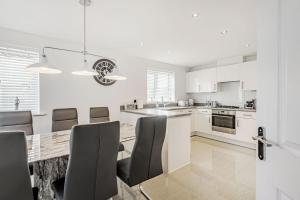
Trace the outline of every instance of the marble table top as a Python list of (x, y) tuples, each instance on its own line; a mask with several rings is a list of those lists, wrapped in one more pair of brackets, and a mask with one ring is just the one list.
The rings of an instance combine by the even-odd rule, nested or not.
[[(64, 156), (69, 155), (69, 143), (71, 130), (66, 130), (68, 131), (63, 131), (47, 133), (43, 134), (37, 134), (26, 136), (27, 142), (28, 158), (28, 162), (30, 163)], [(133, 125), (125, 124), (121, 124), (120, 133), (120, 142), (124, 142), (135, 139), (135, 128)]]

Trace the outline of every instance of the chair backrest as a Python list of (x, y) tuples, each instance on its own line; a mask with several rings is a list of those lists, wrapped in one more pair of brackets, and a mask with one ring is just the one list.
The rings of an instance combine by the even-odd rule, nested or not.
[(73, 126), (78, 124), (78, 118), (77, 109), (75, 108), (65, 108), (61, 109), (54, 109), (52, 113), (52, 130), (53, 132), (57, 131), (70, 130)]
[(16, 200), (20, 199), (25, 200), (33, 200), (33, 196), (30, 179), (27, 157), (27, 152), (25, 136), (24, 132), (0, 132), (0, 185), (0, 199), (12, 200)]
[(20, 131), (25, 132), (26, 135), (32, 135), (33, 133), (32, 115), (31, 111), (10, 111), (6, 112), (0, 112), (0, 131)]
[(108, 107), (91, 107), (90, 110), (90, 123), (92, 123), (105, 122), (110, 120), (109, 115), (109, 111)]
[(166, 116), (157, 116), (153, 117), (147, 117), (139, 118), (136, 125), (136, 139), (131, 156), (129, 173), (128, 182), (130, 186), (134, 186), (163, 173), (162, 164), (162, 159), (161, 155), (163, 144), (165, 138), (166, 132), (166, 126), (167, 120)]
[(116, 174), (116, 165), (118, 152), (120, 133), (120, 124), (119, 120), (114, 122), (100, 123), (74, 126), (71, 133), (70, 154), (65, 184), (64, 199), (67, 200), (102, 200), (110, 198), (118, 193)]

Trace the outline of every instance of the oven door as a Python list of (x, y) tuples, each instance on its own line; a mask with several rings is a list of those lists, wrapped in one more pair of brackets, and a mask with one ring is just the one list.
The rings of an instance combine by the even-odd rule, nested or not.
[(233, 115), (221, 115), (217, 114), (219, 115), (213, 115), (212, 118), (212, 130), (215, 131), (222, 132), (230, 134), (235, 134), (235, 116)]

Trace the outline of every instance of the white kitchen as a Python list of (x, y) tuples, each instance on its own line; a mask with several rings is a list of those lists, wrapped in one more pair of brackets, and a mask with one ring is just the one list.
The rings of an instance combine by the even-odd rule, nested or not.
[(300, 96), (297, 92), (299, 83), (299, 37), (300, 3), (296, 0), (277, 1), (229, 0), (190, 0), (186, 1), (160, 0), (143, 1), (139, 0), (69, 0), (65, 1), (53, 0), (35, 1), (2, 0), (0, 6), (0, 200), (97, 200), (113, 199), (118, 200), (169, 200), (270, 200), (296, 200), (300, 198), (298, 187), (300, 183), (300, 139), (297, 125)]
[[(256, 60), (247, 60), (247, 62), (243, 62), (245, 58), (241, 57), (233, 58), (218, 62), (218, 66), (199, 70), (193, 68), (186, 74), (188, 96), (195, 99), (196, 105), (202, 105), (193, 109), (191, 134), (193, 135), (201, 136), (243, 146), (246, 147), (255, 149), (256, 145), (252, 138), (252, 137), (257, 135), (256, 114), (257, 70), (257, 64)], [(236, 63), (224, 65), (225, 62), (233, 61), (236, 60)]]

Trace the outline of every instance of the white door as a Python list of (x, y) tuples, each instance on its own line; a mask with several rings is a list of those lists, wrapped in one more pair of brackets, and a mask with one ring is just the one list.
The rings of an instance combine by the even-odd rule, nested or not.
[(258, 126), (263, 126), (266, 130), (266, 139), (278, 144), (271, 147), (266, 147), (265, 160), (263, 161), (257, 159), (257, 184), (256, 186), (257, 200), (300, 200), (300, 104), (300, 0), (257, 0), (258, 10), (258, 94), (257, 98), (258, 100), (257, 112)]

